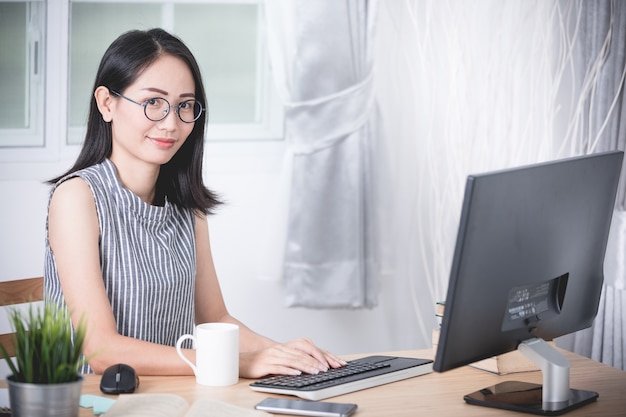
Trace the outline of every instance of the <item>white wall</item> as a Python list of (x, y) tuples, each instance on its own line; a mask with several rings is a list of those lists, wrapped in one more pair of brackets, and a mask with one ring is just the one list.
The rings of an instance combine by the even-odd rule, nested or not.
[[(394, 350), (429, 347), (419, 342), (416, 317), (405, 289), (391, 277), (387, 277), (381, 286), (380, 306), (371, 310), (317, 310), (284, 308), (281, 283), (259, 279), (260, 250), (266, 243), (265, 228), (279, 181), (284, 142), (268, 142), (256, 144), (240, 142), (235, 143), (210, 143), (206, 149), (205, 174), (209, 187), (220, 194), (227, 203), (209, 221), (214, 260), (226, 302), (232, 314), (257, 331), (280, 341), (285, 341), (299, 337), (310, 337), (320, 346), (339, 354)], [(0, 193), (2, 200), (0, 207), (0, 280), (41, 276), (43, 271), (44, 237), (48, 187), (41, 182), (62, 173), (74, 160), (68, 157), (64, 160), (36, 164), (14, 163), (0, 163)], [(4, 317), (0, 313), (0, 334), (9, 330)], [(5, 374), (0, 366), (0, 377)]]

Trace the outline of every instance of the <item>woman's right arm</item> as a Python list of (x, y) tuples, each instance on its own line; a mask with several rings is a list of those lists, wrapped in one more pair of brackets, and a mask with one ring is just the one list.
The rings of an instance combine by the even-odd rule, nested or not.
[[(48, 227), (49, 243), (54, 256), (64, 297), (70, 311), (74, 326), (83, 316), (87, 326), (87, 335), (84, 347), (84, 352), (93, 370), (97, 373), (101, 373), (110, 365), (122, 362), (132, 365), (139, 374), (190, 374), (192, 369), (178, 357), (175, 348), (151, 343), (120, 335), (117, 331), (116, 322), (104, 287), (99, 256), (99, 227), (94, 197), (88, 185), (80, 178), (76, 177), (68, 180), (59, 185), (54, 192), (49, 206)], [(191, 361), (195, 363), (195, 354), (190, 350), (185, 351)]]

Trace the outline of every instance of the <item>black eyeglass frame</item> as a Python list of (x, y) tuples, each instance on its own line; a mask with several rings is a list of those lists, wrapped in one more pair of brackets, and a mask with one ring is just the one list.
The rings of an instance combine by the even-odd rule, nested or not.
[[(148, 99), (142, 103), (136, 101), (114, 90), (110, 89), (109, 90), (111, 93), (132, 103), (136, 104), (144, 108), (144, 114), (147, 119), (151, 121), (156, 122), (163, 120), (169, 115), (170, 109), (174, 108), (178, 117), (182, 122), (187, 123), (194, 123), (201, 117), (202, 113), (206, 110), (202, 104), (198, 101), (194, 99), (185, 100), (177, 105), (170, 105), (170, 102), (166, 99), (162, 97), (155, 96)], [(158, 119), (154, 119), (148, 116), (147, 111), (148, 101), (155, 99), (163, 100), (167, 105), (164, 112), (162, 117)], [(182, 106), (189, 102), (193, 102), (196, 103), (200, 106), (200, 110), (195, 118), (191, 121), (187, 121), (182, 118), (180, 114), (181, 105)]]

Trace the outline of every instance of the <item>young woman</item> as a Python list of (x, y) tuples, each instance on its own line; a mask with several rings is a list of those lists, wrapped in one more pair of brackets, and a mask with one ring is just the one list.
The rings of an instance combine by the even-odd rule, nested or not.
[[(100, 373), (113, 364), (122, 362), (131, 365), (140, 374), (189, 374), (192, 370), (178, 356), (174, 347), (178, 336), (191, 333), (196, 322), (231, 322), (240, 326), (240, 373), (242, 377), (257, 378), (267, 374), (314, 373), (346, 364), (337, 357), (320, 349), (305, 338), (281, 344), (257, 334), (229, 314), (224, 302), (212, 260), (206, 216), (220, 201), (203, 185), (202, 168), (206, 97), (197, 63), (188, 48), (177, 38), (160, 29), (127, 32), (114, 41), (103, 56), (96, 77), (84, 144), (75, 164), (69, 171), (54, 180), (48, 211), (45, 275), (45, 289), (47, 300), (68, 306), (75, 325), (82, 317), (86, 320), (88, 331), (84, 352), (89, 361), (82, 371)], [(185, 353), (193, 362), (195, 353), (188, 348)]]

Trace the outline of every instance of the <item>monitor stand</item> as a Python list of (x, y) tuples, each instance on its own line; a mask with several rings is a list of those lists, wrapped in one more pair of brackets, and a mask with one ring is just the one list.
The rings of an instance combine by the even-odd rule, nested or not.
[(467, 403), (478, 405), (540, 415), (560, 415), (594, 401), (599, 397), (597, 392), (569, 389), (569, 363), (565, 357), (542, 339), (536, 338), (522, 342), (517, 348), (541, 369), (543, 377), (543, 385), (537, 384), (510, 381), (501, 383), (488, 387), (467, 395), (464, 398)]

